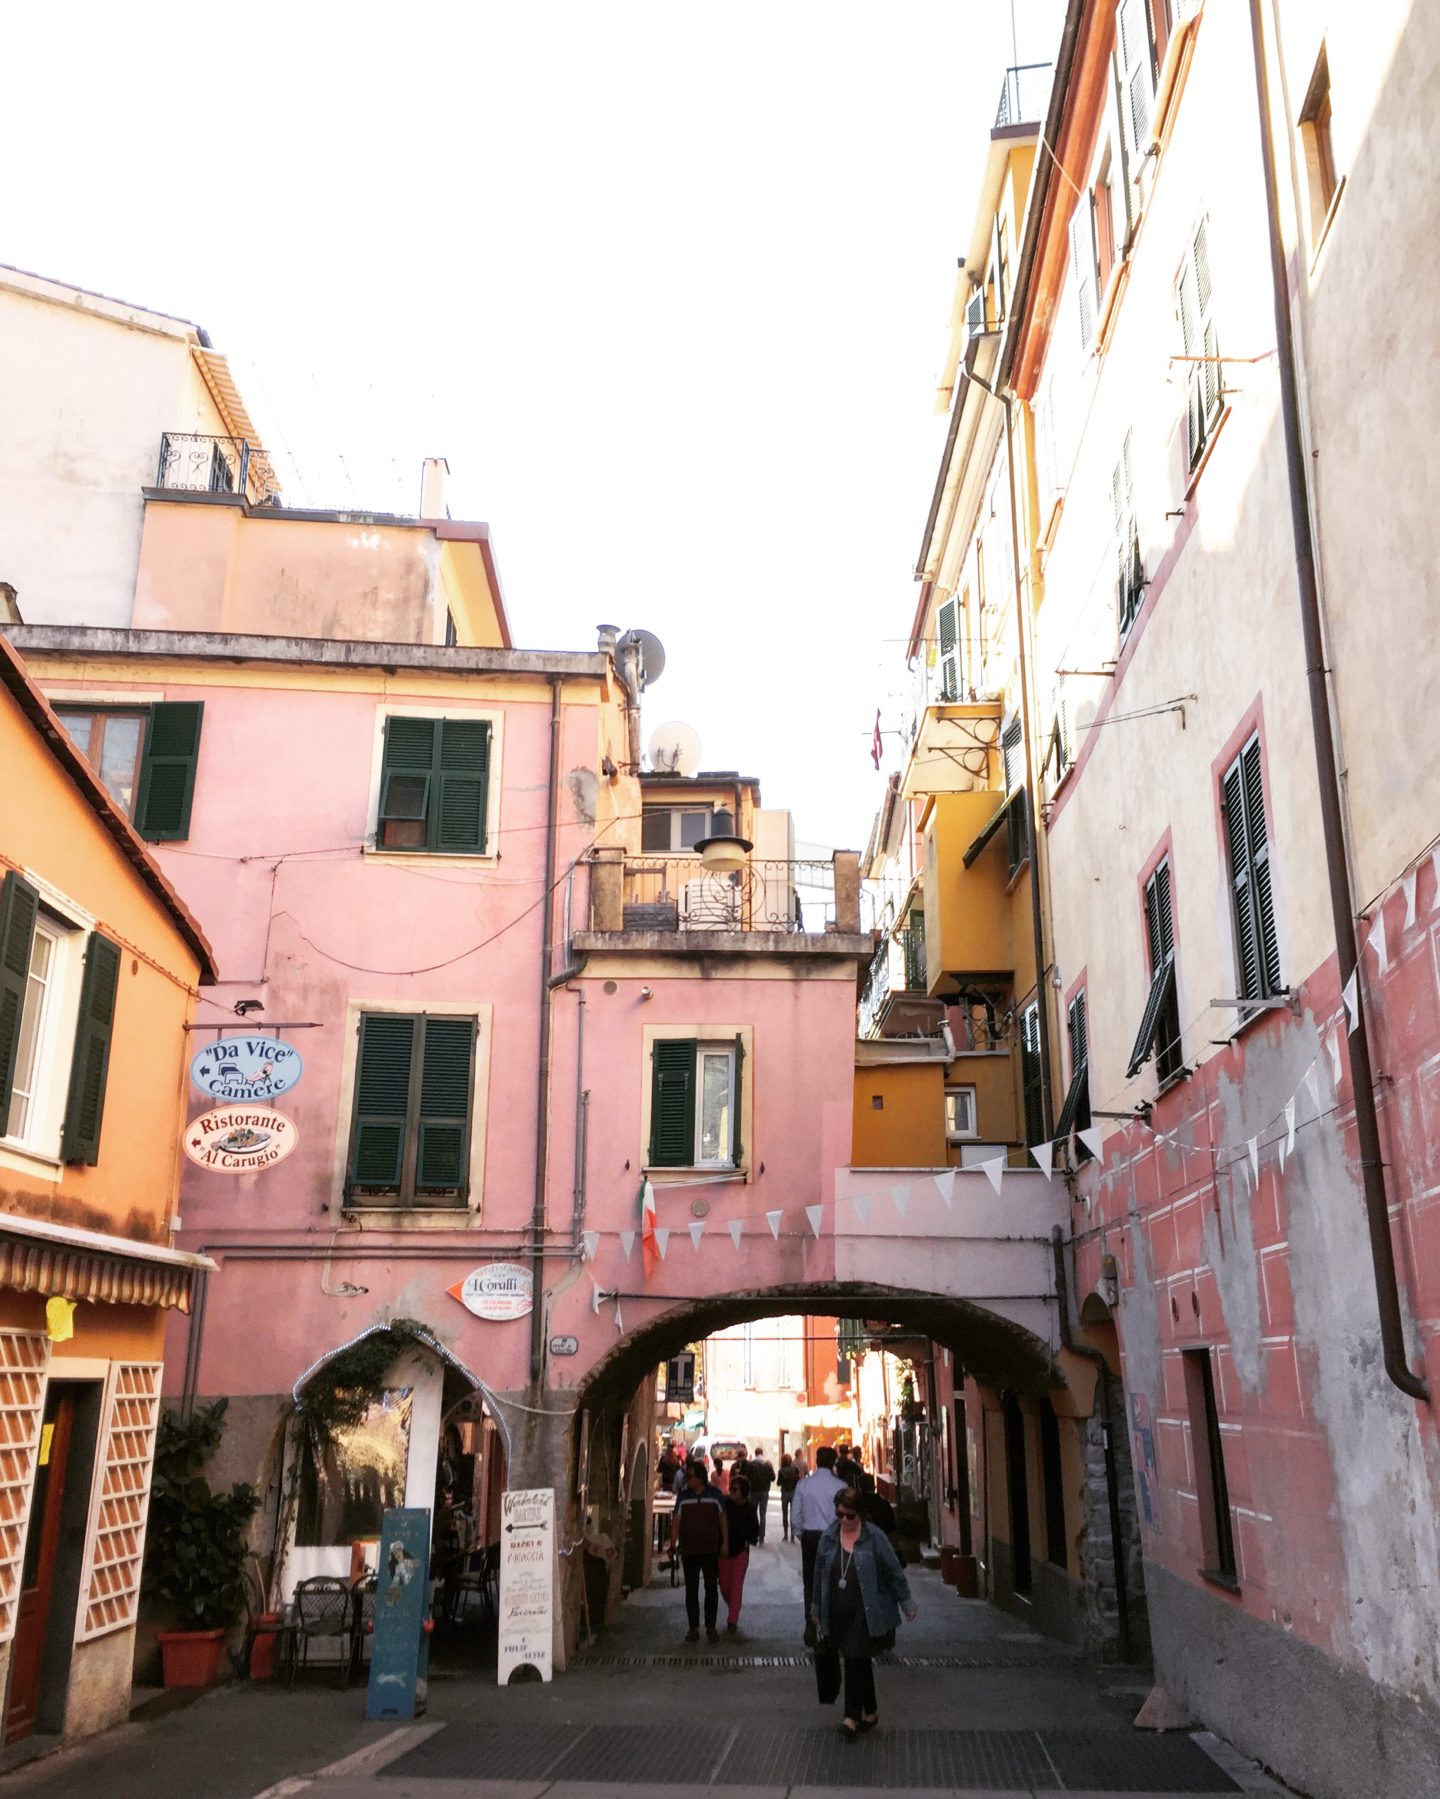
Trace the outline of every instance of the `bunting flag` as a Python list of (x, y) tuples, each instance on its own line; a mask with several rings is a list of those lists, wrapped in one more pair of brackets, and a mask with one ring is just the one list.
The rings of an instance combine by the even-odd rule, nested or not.
[(953, 1208), (954, 1186), (956, 1172), (954, 1168), (948, 1168), (933, 1176), (934, 1182), (941, 1198), (948, 1209)]
[(1337, 1093), (1341, 1077), (1341, 1063), (1340, 1032), (1338, 1027), (1329, 1032), (1325, 1041), (1332, 1065), (1333, 1085)]
[(688, 1228), (693, 1247), (697, 1252), (700, 1248), (705, 1226), (700, 1222), (692, 1222)]
[(1004, 1153), (979, 1165), (998, 1196), (1001, 1192), (1002, 1182), (1008, 1159)]
[(663, 1258), (664, 1248), (657, 1242), (656, 1221), (656, 1202), (653, 1188), (648, 1179), (642, 1178), (639, 1196), (643, 1271), (646, 1279), (650, 1278), (659, 1260)]
[(1280, 1139), (1278, 1146), (1279, 1171), (1283, 1174), (1285, 1169), (1288, 1153), (1286, 1139)]
[(774, 1239), (778, 1241), (779, 1228), (783, 1213), (782, 1209), (767, 1210), (766, 1217)]
[(890, 1195), (900, 1216), (905, 1218), (907, 1211), (910, 1191), (908, 1186), (896, 1185), (889, 1189)]
[(585, 1231), (582, 1238), (584, 1260), (593, 1261), (598, 1253), (599, 1239), (599, 1233), (595, 1231)]
[(1052, 1179), (1054, 1144), (1049, 1142), (1030, 1146), (1029, 1152), (1047, 1181)]
[(602, 1301), (602, 1290), (598, 1283), (592, 1283), (593, 1287), (592, 1298), (592, 1315), (598, 1314)]
[(1302, 1085), (1309, 1092), (1315, 1116), (1318, 1118), (1320, 1111), (1318, 1059), (1312, 1061), (1306, 1072)]
[(1284, 1115), (1287, 1133), (1284, 1145), (1285, 1154), (1293, 1154), (1295, 1145), (1297, 1101), (1293, 1095), (1284, 1108)]
[(732, 1219), (727, 1226), (734, 1248), (738, 1253), (740, 1249), (741, 1237), (743, 1229), (743, 1219)]
[(869, 1195), (857, 1194), (851, 1197), (851, 1202), (860, 1225), (868, 1225), (870, 1202)]
[(1418, 870), (1412, 870), (1403, 879), (1402, 886), (1405, 902), (1404, 929), (1413, 928), (1416, 920), (1416, 910)]
[(1388, 970), (1389, 964), (1388, 947), (1383, 909), (1377, 910), (1368, 938), (1368, 947), (1375, 953), (1379, 975), (1384, 976)]
[(1088, 1148), (1097, 1160), (1103, 1160), (1104, 1135), (1100, 1127), (1093, 1125), (1077, 1132), (1080, 1141)]
[(1259, 1181), (1259, 1165), (1258, 1138), (1253, 1136), (1248, 1139), (1246, 1147), (1252, 1172), (1257, 1186)]
[(624, 1260), (628, 1263), (633, 1252), (636, 1238), (636, 1231), (629, 1229), (619, 1231), (619, 1238)]
[(823, 1212), (823, 1203), (805, 1206), (805, 1211), (814, 1235), (817, 1240), (820, 1235)]
[(1348, 1018), (1348, 1031), (1352, 1033), (1358, 1027), (1360, 1007), (1358, 988), (1358, 978), (1359, 972), (1358, 965), (1353, 971), (1342, 992), (1342, 998)]
[(671, 1231), (668, 1227), (657, 1227), (653, 1234), (654, 1248), (659, 1260), (665, 1259)]
[(624, 1328), (621, 1303), (617, 1295), (615, 1303), (615, 1308), (614, 1319), (617, 1333), (623, 1333)]
[(1430, 857), (1434, 880), (1432, 906), (1440, 905), (1440, 848), (1437, 848)]

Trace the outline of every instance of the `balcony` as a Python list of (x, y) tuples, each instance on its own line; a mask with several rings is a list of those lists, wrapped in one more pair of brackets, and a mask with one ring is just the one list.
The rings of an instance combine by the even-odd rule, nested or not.
[(194, 433), (165, 432), (162, 437), (156, 481), (157, 489), (172, 492), (197, 492), (242, 496), (253, 505), (277, 506), (281, 504), (279, 481), (267, 452), (245, 439)]
[(1002, 704), (998, 701), (963, 701), (956, 697), (958, 684), (946, 661), (939, 660), (933, 668), (920, 664), (904, 728), (910, 747), (901, 785), (901, 797), (907, 800), (920, 796), (999, 791), (1003, 782), (1001, 751)]
[(1023, 813), (994, 791), (948, 794), (935, 800), (926, 823), (924, 888), (927, 961), (932, 992), (943, 982), (1008, 979), (1017, 971), (1017, 947), (1026, 943), (1025, 929), (1028, 910), (1018, 921), (1012, 887), (1025, 860)]
[(1025, 65), (1013, 65), (1007, 68), (995, 121), (995, 130), (1043, 121), (1050, 94), (1053, 65), (1047, 62)]
[(945, 1005), (927, 994), (924, 925), (910, 925), (885, 936), (872, 959), (860, 1000), (859, 1037), (869, 1040), (904, 1037), (935, 1037), (942, 1033)]

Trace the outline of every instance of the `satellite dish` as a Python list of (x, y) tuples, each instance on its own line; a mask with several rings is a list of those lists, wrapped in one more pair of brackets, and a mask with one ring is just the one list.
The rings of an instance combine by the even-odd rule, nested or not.
[(650, 736), (648, 754), (652, 770), (657, 773), (690, 776), (696, 772), (700, 764), (701, 746), (699, 736), (691, 726), (678, 720), (659, 725)]
[(640, 682), (642, 688), (652, 685), (660, 678), (665, 666), (665, 653), (663, 645), (653, 633), (642, 629), (628, 630), (618, 639), (617, 649), (623, 651), (635, 645), (639, 652), (638, 658)]

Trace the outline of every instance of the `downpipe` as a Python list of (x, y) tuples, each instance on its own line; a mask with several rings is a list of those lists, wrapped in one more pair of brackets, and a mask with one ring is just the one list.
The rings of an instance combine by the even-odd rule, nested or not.
[(549, 676), (551, 695), (544, 873), (541, 908), (541, 963), (538, 995), (539, 1019), (535, 1177), (531, 1232), (532, 1306), (530, 1316), (530, 1380), (538, 1388), (543, 1376), (544, 1327), (543, 1284), (545, 1248), (544, 1242), (548, 1167), (550, 1073), (552, 1022), (551, 1007), (553, 892), (557, 854), (557, 781), (561, 716), (561, 676)]

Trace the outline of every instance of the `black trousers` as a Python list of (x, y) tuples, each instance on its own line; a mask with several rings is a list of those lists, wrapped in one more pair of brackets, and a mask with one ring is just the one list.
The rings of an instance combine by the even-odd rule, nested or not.
[(699, 1590), (702, 1577), (704, 1584), (704, 1622), (707, 1629), (715, 1628), (718, 1612), (718, 1553), (682, 1555), (685, 1589), (686, 1610), (689, 1628), (699, 1628), (701, 1617)]
[(864, 1716), (876, 1714), (877, 1704), (872, 1660), (869, 1656), (856, 1657), (844, 1656), (843, 1661), (844, 1691), (844, 1717), (858, 1723)]
[(762, 1544), (765, 1540), (769, 1493), (769, 1487), (757, 1491), (753, 1501), (753, 1508), (756, 1518), (758, 1530), (758, 1541)]
[(782, 1537), (788, 1537), (790, 1533), (790, 1515), (792, 1494), (782, 1490), (781, 1495), (782, 1529)]
[(813, 1609), (812, 1603), (815, 1566), (818, 1547), (824, 1532), (817, 1530), (803, 1530), (800, 1534), (805, 1619), (807, 1624), (811, 1618)]

